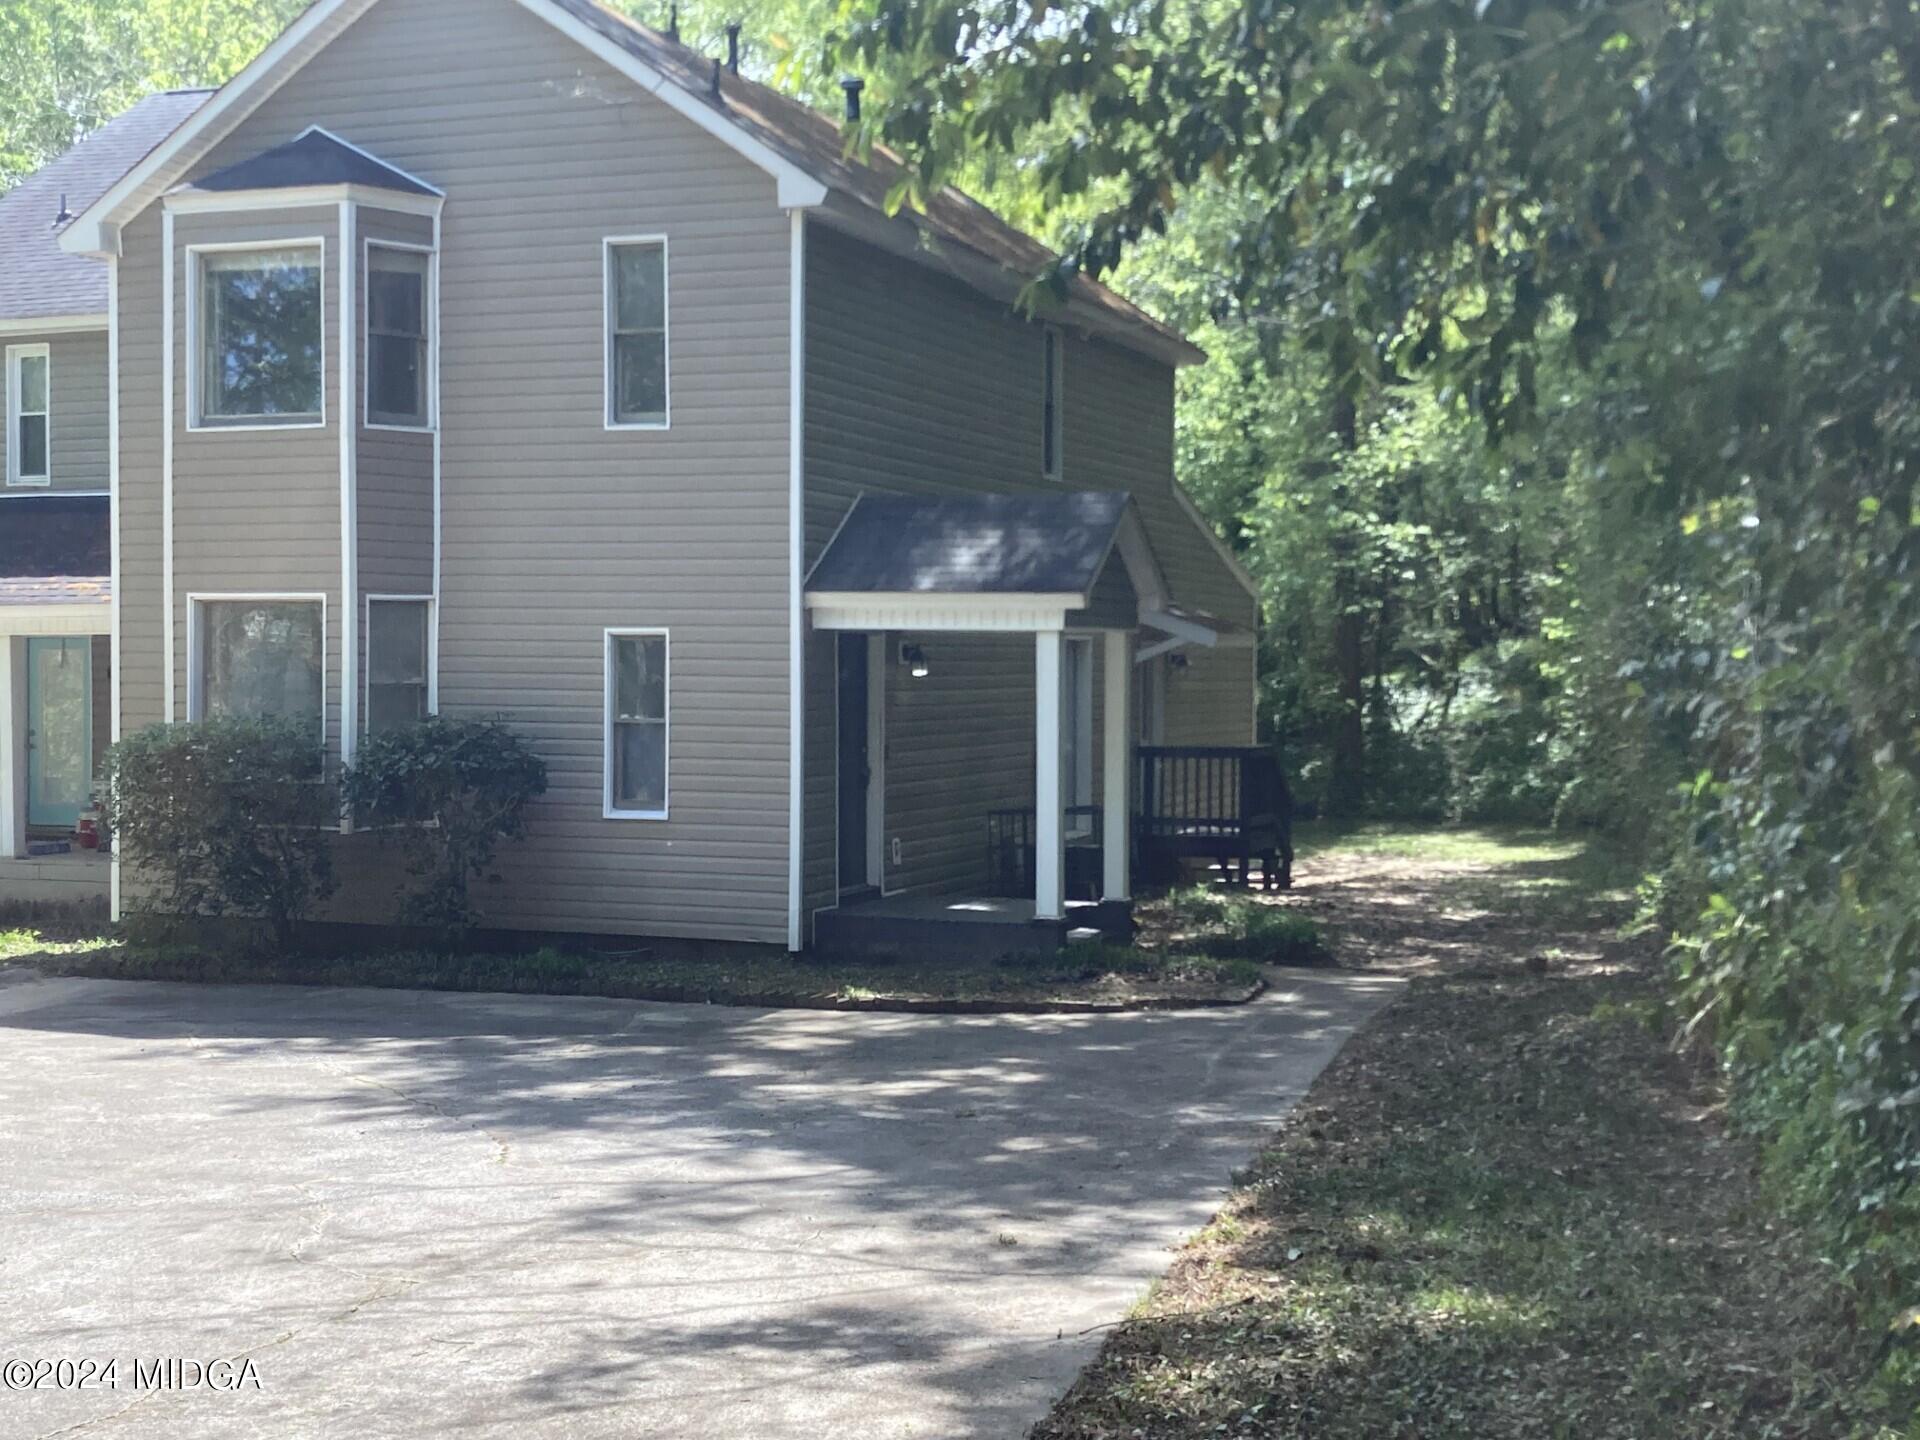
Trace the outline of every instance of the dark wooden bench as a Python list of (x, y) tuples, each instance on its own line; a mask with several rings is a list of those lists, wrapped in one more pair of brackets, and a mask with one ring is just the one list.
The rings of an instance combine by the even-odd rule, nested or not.
[(1231, 883), (1249, 885), (1253, 859), (1261, 860), (1265, 888), (1288, 888), (1292, 879), (1292, 800), (1277, 754), (1264, 748), (1145, 746), (1136, 748), (1134, 839), (1139, 874), (1148, 883), (1166, 883), (1177, 877), (1181, 860), (1205, 858), (1223, 866)]

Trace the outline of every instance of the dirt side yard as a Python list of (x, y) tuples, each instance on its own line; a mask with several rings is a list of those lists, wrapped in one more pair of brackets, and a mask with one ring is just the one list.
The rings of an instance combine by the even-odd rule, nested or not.
[(1299, 889), (1281, 901), (1323, 922), (1342, 964), (1411, 974), (1407, 996), (1351, 1042), (1288, 1125), (1238, 1180), (1236, 1194), (1048, 1419), (1033, 1430), (1034, 1440), (1188, 1440), (1203, 1436), (1416, 1437), (1784, 1437), (1900, 1435), (1909, 1404), (1870, 1392), (1873, 1340), (1850, 1326), (1841, 1294), (1760, 1197), (1751, 1150), (1727, 1132), (1713, 1072), (1677, 1056), (1665, 1038), (1657, 946), (1617, 934), (1630, 908), (1621, 868), (1554, 837), (1482, 832), (1422, 834), (1373, 830), (1324, 839), (1303, 855)]

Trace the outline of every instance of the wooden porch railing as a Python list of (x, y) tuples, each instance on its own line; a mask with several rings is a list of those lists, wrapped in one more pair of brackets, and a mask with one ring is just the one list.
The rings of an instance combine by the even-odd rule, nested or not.
[(1242, 885), (1249, 883), (1252, 859), (1260, 858), (1267, 888), (1291, 883), (1291, 799), (1276, 754), (1263, 748), (1142, 746), (1135, 751), (1134, 830), (1136, 867), (1143, 882), (1171, 880), (1183, 858), (1205, 858), (1224, 864)]

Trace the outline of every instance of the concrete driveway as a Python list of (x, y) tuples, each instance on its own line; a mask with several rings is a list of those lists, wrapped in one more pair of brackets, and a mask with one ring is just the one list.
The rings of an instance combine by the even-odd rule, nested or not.
[[(0, 1392), (0, 1436), (409, 1436), (918, 1437), (1017, 1436), (1046, 1410), (1187, 1235), (1206, 1220), (1239, 1165), (1395, 982), (1375, 976), (1288, 972), (1251, 1007), (1117, 1016), (957, 1017), (782, 1012), (589, 1000), (163, 985), (46, 978), (0, 970), (0, 1360), (119, 1360), (116, 1390)], [(134, 1361), (240, 1359), (236, 1390), (137, 1388)]]

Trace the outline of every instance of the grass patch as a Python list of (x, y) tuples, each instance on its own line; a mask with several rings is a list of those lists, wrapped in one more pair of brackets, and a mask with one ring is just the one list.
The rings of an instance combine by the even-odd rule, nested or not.
[[(1890, 1437), (1908, 1434), (1916, 1398), (1875, 1390), (1873, 1344), (1854, 1328), (1843, 1294), (1756, 1191), (1751, 1150), (1722, 1131), (1713, 1078), (1678, 1059), (1659, 1023), (1663, 986), (1656, 946), (1611, 938), (1611, 929), (1562, 931), (1548, 966), (1534, 967), (1542, 897), (1563, 916), (1611, 913), (1617, 867), (1567, 841), (1442, 835), (1363, 835), (1355, 850), (1321, 849), (1324, 873), (1357, 856), (1404, 858), (1405, 876), (1315, 886), (1347, 937), (1428, 925), (1427, 937), (1459, 936), (1449, 905), (1487, 904), (1471, 945), (1429, 945), (1407, 995), (1350, 1043), (1281, 1132), (1235, 1182), (1235, 1194), (1034, 1435), (1034, 1440), (1198, 1440), (1201, 1436), (1428, 1437)], [(1466, 851), (1488, 870), (1463, 875), (1444, 868)], [(1441, 903), (1409, 907), (1405, 893), (1416, 884)]]
[(1275, 901), (1259, 898), (1248, 892), (1225, 891), (1202, 886), (1182, 889), (1140, 907), (1142, 925), (1164, 935), (1168, 946), (1257, 963), (1308, 966), (1331, 964), (1333, 956), (1319, 925), (1310, 918)]
[(1076, 946), (1055, 956), (991, 961), (842, 961), (795, 958), (769, 949), (715, 947), (705, 954), (610, 953), (549, 947), (527, 952), (374, 951), (282, 956), (247, 950), (129, 942), (98, 931), (76, 934), (27, 926), (0, 935), (0, 962), (30, 963), (47, 972), (104, 978), (222, 983), (263, 983), (600, 996), (720, 1003), (787, 1005), (965, 1004), (981, 1008), (1059, 1005), (1133, 1006), (1242, 1001), (1258, 992), (1259, 967), (1237, 957), (1173, 954), (1109, 946)]

